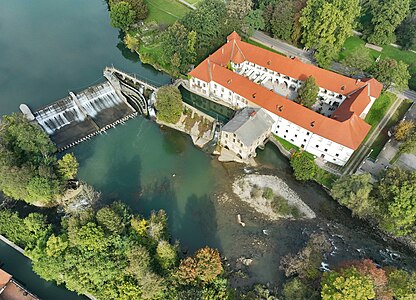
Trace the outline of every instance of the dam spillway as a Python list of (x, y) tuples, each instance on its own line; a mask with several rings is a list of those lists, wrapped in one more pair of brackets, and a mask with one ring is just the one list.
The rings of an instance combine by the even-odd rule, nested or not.
[(147, 100), (144, 94), (151, 95), (157, 88), (150, 89), (143, 84), (139, 89), (131, 87), (120, 78), (121, 71), (111, 68), (106, 68), (104, 74), (107, 80), (103, 82), (85, 89), (79, 92), (69, 92), (68, 96), (52, 103), (33, 112), (33, 116), (29, 116), (29, 112), (32, 113), (25, 105), (21, 105), (21, 109), (28, 119), (34, 119), (49, 136), (56, 146), (59, 152), (67, 149), (91, 138), (139, 114), (148, 114)]

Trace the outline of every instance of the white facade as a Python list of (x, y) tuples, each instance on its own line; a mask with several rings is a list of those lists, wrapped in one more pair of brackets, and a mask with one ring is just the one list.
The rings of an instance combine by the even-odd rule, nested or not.
[[(342, 166), (349, 160), (354, 150), (318, 135), (311, 132), (271, 112), (267, 111), (274, 121), (272, 128), (273, 133), (283, 139), (326, 161)], [(234, 71), (239, 74), (260, 85), (264, 85), (269, 81), (285, 85), (296, 92), (303, 82), (247, 61), (246, 61), (240, 64), (231, 63)], [(205, 82), (197, 78), (190, 78), (190, 88), (196, 92), (201, 93), (209, 97), (213, 97), (221, 100), (238, 109), (248, 106), (257, 107), (259, 106), (214, 81), (209, 82)], [(346, 98), (345, 96), (322, 88), (321, 87), (317, 98), (329, 105), (333, 105), (336, 101), (340, 105)], [(231, 143), (232, 139), (226, 146), (238, 154), (241, 149)], [(360, 117), (365, 116), (368, 112), (376, 98), (371, 97), (371, 102), (362, 113)]]

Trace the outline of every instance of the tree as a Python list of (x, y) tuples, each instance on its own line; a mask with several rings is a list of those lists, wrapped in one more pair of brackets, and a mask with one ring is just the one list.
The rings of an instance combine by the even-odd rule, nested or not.
[(136, 20), (143, 20), (147, 18), (148, 14), (148, 8), (146, 3), (145, 0), (126, 0), (126, 2), (130, 4), (132, 8), (132, 9), (135, 13), (136, 17)]
[(405, 141), (399, 146), (400, 153), (416, 153), (416, 132), (413, 132), (413, 133), (409, 135)]
[(317, 279), (320, 275), (319, 268), (322, 261), (325, 255), (329, 254), (332, 248), (331, 244), (327, 238), (324, 234), (317, 234), (313, 233), (310, 237), (305, 247), (299, 251), (296, 255), (291, 254), (291, 253), (283, 257), (280, 262), (280, 269), (284, 270), (286, 277), (290, 277), (296, 275), (303, 280), (313, 280)]
[(66, 153), (57, 163), (57, 173), (62, 180), (64, 181), (68, 180), (73, 179), (76, 177), (79, 165), (75, 157), (72, 153)]
[(124, 42), (127, 48), (131, 50), (133, 52), (138, 51), (140, 46), (140, 40), (132, 35), (128, 33), (127, 33), (124, 38)]
[(235, 22), (231, 22), (227, 17), (227, 9), (225, 1), (219, 0), (204, 0), (200, 2), (199, 1), (197, 9), (191, 11), (180, 20), (180, 23), (185, 26), (188, 32), (192, 31), (196, 31), (196, 51), (198, 59), (202, 59), (204, 58), (215, 49), (222, 45), (227, 35), (233, 30), (240, 29), (235, 27)]
[(259, 9), (255, 9), (257, 10), (253, 10), (249, 11), (245, 19), (245, 21), (248, 25), (249, 26), (249, 30), (248, 34), (251, 35), (253, 34), (254, 30), (263, 30), (265, 27), (265, 21), (263, 17), (263, 11)]
[(359, 273), (364, 276), (368, 276), (371, 280), (373, 284), (376, 295), (376, 299), (391, 299), (391, 292), (387, 285), (388, 279), (386, 273), (382, 268), (378, 268), (370, 259), (363, 259), (363, 260), (347, 262), (343, 268), (347, 268), (352, 266), (356, 268)]
[(346, 39), (351, 35), (356, 20), (360, 13), (360, 4), (359, 0), (308, 0), (306, 7), (302, 10), (302, 14), (299, 20), (303, 28), (302, 41), (307, 48), (312, 48), (316, 49), (315, 59), (321, 67), (328, 67), (339, 52)]
[(163, 60), (172, 66), (172, 70), (175, 76), (181, 73), (186, 73), (188, 70), (190, 65), (195, 62), (196, 56), (196, 31), (188, 31), (183, 25), (178, 22), (176, 22), (168, 28), (162, 35), (162, 47), (164, 50), (163, 56)]
[(227, 11), (227, 15), (230, 21), (238, 21), (240, 22), (245, 19), (245, 18), (249, 12), (250, 12), (253, 5), (252, 0), (228, 0), (226, 9)]
[(316, 166), (313, 161), (309, 158), (307, 153), (303, 151), (301, 152), (296, 152), (291, 155), (290, 160), (290, 164), (293, 170), (295, 178), (300, 181), (305, 181), (310, 180), (315, 177), (316, 171)]
[(402, 120), (396, 127), (394, 131), (394, 135), (395, 139), (399, 141), (403, 141), (407, 139), (414, 131), (415, 126), (415, 122), (412, 120)]
[(293, 1), (288, 0), (284, 0), (275, 4), (273, 13), (271, 17), (270, 22), (271, 31), (274, 37), (277, 37), (286, 41), (291, 41), (292, 30), (294, 19), (294, 5)]
[(353, 175), (345, 177), (342, 177), (336, 181), (331, 190), (331, 194), (333, 198), (343, 205), (348, 207), (354, 214), (361, 218), (374, 214), (375, 210), (375, 204), (374, 199), (370, 196), (371, 190), (372, 192), (371, 175), (368, 173), (360, 175)]
[(56, 201), (57, 197), (61, 194), (61, 186), (57, 180), (53, 180), (38, 176), (35, 176), (28, 181), (27, 188), (28, 195), (26, 199), (29, 203), (36, 203), (46, 205), (53, 205)]
[(156, 259), (159, 264), (163, 270), (167, 271), (173, 268), (176, 264), (178, 258), (177, 255), (177, 247), (168, 243), (168, 242), (164, 240), (160, 240), (158, 244), (156, 250)]
[(200, 249), (195, 253), (194, 258), (190, 257), (181, 260), (179, 267), (175, 275), (175, 277), (179, 283), (184, 285), (191, 284), (195, 284), (199, 281), (204, 285), (213, 282), (223, 271), (220, 254), (217, 250), (207, 247)]
[(182, 98), (180, 92), (177, 87), (171, 86), (164, 86), (159, 89), (157, 93), (157, 101), (155, 105), (157, 112), (157, 118), (162, 121), (174, 124), (178, 122), (181, 116), (183, 109)]
[(391, 43), (395, 40), (394, 32), (406, 16), (409, 10), (409, 0), (371, 0), (370, 3), (371, 23), (373, 27), (372, 32), (368, 38), (368, 42), (380, 45), (385, 45)]
[(349, 299), (360, 300), (374, 299), (376, 295), (374, 290), (374, 286), (369, 276), (364, 276), (359, 273), (355, 267), (351, 267), (340, 270), (340, 272), (333, 271), (325, 272), (322, 277), (321, 284), (322, 289), (321, 292), (321, 296), (323, 300)]
[(387, 170), (385, 174), (377, 186), (376, 196), (383, 213), (383, 218), (381, 223), (381, 227), (396, 235), (401, 236), (409, 235), (416, 236), (416, 172), (411, 172), (406, 170), (402, 170), (398, 168), (392, 168)]
[(107, 206), (102, 208), (97, 212), (96, 216), (98, 224), (109, 231), (110, 232), (114, 234), (121, 234), (124, 229), (124, 225), (122, 221), (122, 219), (119, 214), (114, 211), (114, 210)]
[(285, 300), (307, 300), (312, 299), (311, 295), (312, 293), (311, 289), (298, 278), (294, 278), (283, 285), (283, 296)]
[(296, 101), (309, 108), (317, 101), (318, 91), (319, 93), (319, 87), (316, 83), (316, 81), (314, 77), (313, 76), (309, 76), (303, 83), (301, 87), (299, 88), (297, 97)]
[(398, 43), (406, 50), (410, 49), (416, 46), (416, 13), (411, 14), (407, 16), (407, 17), (398, 28), (396, 34)]
[(223, 271), (220, 254), (219, 254), (218, 250), (207, 247), (203, 247), (205, 248), (200, 249), (195, 253), (195, 257), (197, 278), (203, 282), (206, 283), (212, 282), (216, 277), (220, 275)]
[(114, 4), (110, 6), (110, 20), (111, 26), (124, 30), (128, 29), (135, 21), (136, 19), (136, 13), (133, 9), (130, 3), (124, 1), (120, 1), (120, 2)]
[(343, 59), (342, 63), (352, 69), (350, 73), (353, 75), (354, 74), (359, 70), (365, 71), (371, 67), (373, 63), (373, 61), (370, 56), (370, 52), (368, 48), (363, 47), (359, 47), (352, 51), (347, 57)]
[(372, 71), (373, 74), (376, 79), (383, 83), (385, 91), (386, 90), (393, 86), (396, 90), (400, 91), (405, 90), (408, 86), (408, 82), (411, 77), (408, 69), (408, 65), (401, 61), (397, 62), (396, 60), (388, 58), (380, 59), (378, 63), (374, 67)]
[(387, 273), (388, 277), (388, 286), (393, 293), (395, 299), (401, 299), (405, 300), (408, 299), (416, 299), (416, 291), (414, 287), (416, 286), (416, 271), (410, 274), (403, 270), (394, 269)]

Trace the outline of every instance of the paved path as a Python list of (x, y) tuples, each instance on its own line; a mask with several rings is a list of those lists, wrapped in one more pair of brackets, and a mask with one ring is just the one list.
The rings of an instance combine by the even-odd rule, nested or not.
[(377, 137), (385, 126), (393, 114), (397, 109), (400, 105), (403, 100), (403, 98), (399, 96), (397, 100), (393, 104), (386, 113), (380, 122), (370, 135), (364, 144), (361, 145), (359, 149), (355, 152), (342, 173), (347, 175), (355, 172), (368, 154), (372, 145)]
[(310, 55), (305, 51), (294, 46), (277, 39), (271, 37), (260, 31), (255, 31), (251, 39), (275, 50), (288, 56), (295, 56), (305, 62), (313, 64)]

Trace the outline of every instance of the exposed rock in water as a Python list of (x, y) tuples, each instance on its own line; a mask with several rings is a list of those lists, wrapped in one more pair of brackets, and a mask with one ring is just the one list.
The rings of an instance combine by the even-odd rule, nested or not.
[(311, 208), (302, 201), (295, 191), (290, 188), (283, 180), (275, 176), (250, 174), (244, 176), (233, 183), (233, 192), (243, 201), (247, 203), (258, 212), (263, 214), (272, 220), (277, 220), (281, 218), (304, 218), (311, 219), (317, 217)]

